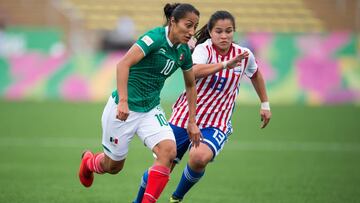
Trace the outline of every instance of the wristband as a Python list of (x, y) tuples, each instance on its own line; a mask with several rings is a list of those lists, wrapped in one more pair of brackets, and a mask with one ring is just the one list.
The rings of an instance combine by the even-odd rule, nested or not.
[(261, 109), (264, 110), (269, 110), (270, 112), (270, 106), (269, 102), (262, 102), (261, 105)]
[(227, 67), (228, 61), (223, 61), (225, 62), (222, 62), (223, 69), (227, 69)]

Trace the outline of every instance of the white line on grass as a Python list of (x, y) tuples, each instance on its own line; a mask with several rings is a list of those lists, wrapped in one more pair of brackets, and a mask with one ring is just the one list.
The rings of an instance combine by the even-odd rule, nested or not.
[(231, 142), (231, 139), (225, 146), (226, 150), (253, 151), (316, 151), (323, 152), (321, 151), (327, 152), (331, 151), (338, 152), (360, 152), (360, 143), (328, 142), (322, 142), (300, 141), (294, 142), (288, 141), (265, 141), (243, 142)]
[[(331, 151), (338, 152), (360, 152), (360, 143), (338, 142), (324, 142), (316, 141), (318, 142), (304, 141), (255, 141), (239, 141), (231, 140), (225, 144), (225, 150), (238, 151), (312, 151), (327, 152)], [(66, 148), (101, 147), (101, 138), (82, 138), (60, 137), (44, 137), (32, 138), (10, 137), (0, 137), (0, 147), (26, 147), (59, 148)], [(145, 147), (141, 144), (131, 145), (131, 148), (140, 148)], [(133, 142), (135, 141), (139, 143), (139, 139), (135, 135)]]

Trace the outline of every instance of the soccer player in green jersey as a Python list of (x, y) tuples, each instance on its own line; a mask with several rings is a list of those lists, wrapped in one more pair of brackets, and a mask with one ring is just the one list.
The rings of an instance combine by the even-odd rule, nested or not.
[(166, 4), (164, 11), (167, 21), (166, 26), (154, 28), (141, 36), (120, 61), (117, 66), (117, 90), (112, 93), (105, 107), (102, 117), (103, 138), (102, 143), (105, 152), (94, 154), (88, 150), (83, 153), (79, 171), (79, 177), (82, 184), (86, 187), (91, 187), (94, 177), (93, 172), (100, 174), (106, 173), (117, 174), (123, 167), (128, 151), (128, 146), (135, 133), (139, 136), (143, 142), (156, 156), (154, 164), (149, 170), (148, 181), (142, 203), (156, 202), (168, 181), (172, 162), (176, 156), (176, 147), (174, 135), (160, 106), (160, 92), (163, 87), (165, 80), (179, 68), (183, 70), (187, 96), (189, 113), (188, 131), (190, 139), (195, 146), (199, 146), (201, 134), (195, 120), (197, 98), (194, 74), (192, 70), (192, 59), (190, 50), (187, 43), (194, 34), (199, 20), (199, 11), (189, 4)]

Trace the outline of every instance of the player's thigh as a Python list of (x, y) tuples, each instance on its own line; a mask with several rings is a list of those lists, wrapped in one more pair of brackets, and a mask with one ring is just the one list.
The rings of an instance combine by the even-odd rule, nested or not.
[(174, 162), (176, 164), (180, 163), (181, 160), (184, 154), (188, 151), (190, 144), (190, 142), (187, 131), (185, 128), (182, 128), (172, 124), (173, 123), (169, 123), (171, 128), (172, 128), (176, 141), (177, 150), (177, 154), (175, 159)]
[[(211, 160), (212, 160), (220, 153), (224, 146), (227, 140), (227, 137), (225, 133), (218, 129), (209, 127), (209, 128), (200, 129), (203, 136), (203, 140), (201, 140), (202, 146), (198, 151), (200, 151), (196, 153), (204, 153), (209, 152), (210, 149), (212, 153), (212, 157)], [(193, 146), (192, 148), (191, 146), (190, 153), (193, 149), (195, 153), (196, 151), (196, 150)], [(206, 148), (207, 150), (203, 149)]]
[(115, 162), (109, 162), (112, 163), (116, 163), (126, 158), (128, 151), (129, 144), (132, 139), (139, 124), (141, 116), (142, 115), (136, 112), (130, 111), (129, 115), (126, 121), (121, 121), (116, 118), (117, 110), (117, 105), (112, 98), (110, 98), (104, 109), (102, 117), (102, 128), (103, 132), (102, 143), (105, 155)]
[[(142, 141), (149, 149), (153, 150), (154, 147), (159, 143), (165, 140), (169, 140), (171, 142), (175, 143), (175, 138), (172, 130), (167, 121), (164, 113), (161, 107), (155, 107), (155, 108), (148, 112), (144, 113), (143, 114), (141, 121), (136, 132), (139, 137)], [(174, 147), (174, 151), (175, 149), (175, 145), (173, 145)]]

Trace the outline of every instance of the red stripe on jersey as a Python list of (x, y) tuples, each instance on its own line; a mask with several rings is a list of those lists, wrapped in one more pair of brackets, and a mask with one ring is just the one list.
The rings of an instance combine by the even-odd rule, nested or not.
[[(231, 107), (229, 110), (229, 105), (233, 103), (233, 100), (237, 94), (237, 90), (238, 86), (236, 86), (235, 91), (234, 90), (232, 94), (229, 94), (230, 98), (231, 99), (226, 98), (226, 101), (228, 102), (224, 102), (225, 110), (221, 112), (221, 113), (218, 118), (214, 119), (216, 120), (219, 119), (219, 122), (217, 122), (217, 126), (216, 127), (220, 129), (224, 132), (226, 132), (227, 125), (227, 121), (228, 121), (226, 117), (228, 117), (228, 114), (231, 113), (232, 109)], [(235, 84), (237, 85), (239, 81), (240, 77), (240, 76), (236, 78)], [(222, 119), (224, 115), (225, 113), (225, 119)], [(214, 120), (214, 124), (215, 126), (215, 122)], [(223, 128), (225, 129), (222, 129)]]
[[(225, 114), (225, 118), (224, 120), (225, 122), (228, 121), (229, 118), (232, 113), (232, 110), (235, 104), (235, 102), (234, 101), (237, 95), (237, 91), (236, 93), (235, 91), (233, 96), (228, 104), (227, 108), (227, 112)], [(226, 132), (227, 124), (228, 123), (225, 123), (223, 132)], [(231, 103), (231, 108), (229, 108), (229, 106)], [(222, 126), (220, 125), (217, 127), (219, 128)]]
[(185, 102), (187, 101), (186, 94), (186, 92), (183, 92), (179, 98), (178, 101), (179, 101), (177, 106), (176, 107), (174, 104), (173, 109), (179, 109), (183, 107)]
[(211, 62), (211, 58), (210, 57), (211, 53), (208, 45), (207, 44), (206, 48), (208, 52), (208, 59), (207, 63), (210, 63)]
[[(231, 87), (230, 88), (231, 83), (226, 82), (227, 84), (223, 84), (225, 85), (224, 90), (217, 92), (217, 94), (213, 97), (216, 98), (222, 98), (225, 94), (226, 96), (226, 94)], [(208, 114), (206, 119), (204, 123), (208, 123), (211, 116), (212, 118), (212, 115), (210, 114)], [(225, 78), (229, 78), (229, 72), (231, 71), (227, 70), (224, 70), (225, 74)], [(215, 108), (221, 100), (222, 99), (216, 99), (218, 100), (215, 105)], [(211, 107), (213, 103), (213, 102), (210, 103), (208, 107)], [(228, 86), (229, 87), (225, 89), (226, 85), (229, 84)], [(220, 109), (221, 111), (221, 108), (217, 108)], [(220, 82), (220, 79), (219, 80)]]
[(216, 59), (216, 63), (219, 63), (219, 55), (216, 51), (215, 53)]
[[(232, 73), (229, 77), (230, 72), (234, 72), (233, 71), (227, 70), (226, 73), (226, 78), (229, 79), (230, 77), (230, 83), (228, 80), (227, 83), (225, 85), (223, 92), (222, 90), (223, 94), (220, 96), (221, 95), (216, 95), (215, 97), (217, 101), (215, 105), (215, 107), (219, 106), (219, 105), (221, 106), (216, 109), (219, 109), (219, 112), (215, 112), (211, 115), (208, 115), (205, 121), (205, 123), (211, 122), (210, 126), (213, 126), (221, 111), (224, 103), (230, 94), (230, 90), (232, 89), (233, 85), (234, 78), (237, 77), (233, 74)], [(222, 61), (229, 60), (232, 54), (233, 56), (234, 54), (234, 50), (232, 45), (230, 48), (230, 51), (226, 57), (222, 57)]]
[[(185, 126), (186, 120), (186, 118), (184, 118), (182, 123), (179, 123), (181, 118), (183, 118), (182, 116), (186, 109), (187, 109), (187, 105), (184, 105), (187, 100), (186, 93), (185, 91), (176, 102), (178, 106), (177, 108), (174, 108), (176, 105), (173, 106), (173, 111), (172, 115), (173, 115), (169, 121), (175, 125)], [(206, 82), (207, 78), (202, 78), (197, 81), (201, 81), (197, 88), (197, 95), (198, 93), (197, 103), (199, 102), (201, 98), (199, 96), (201, 90)], [(182, 99), (182, 100), (180, 103), (179, 101)], [(198, 85), (198, 82), (197, 83)], [(186, 114), (185, 115), (186, 117)]]
[(244, 66), (243, 71), (241, 76), (243, 76), (245, 73), (245, 71), (247, 67), (248, 62), (248, 58), (246, 58), (244, 62)]
[(227, 120), (225, 120), (223, 116), (226, 111), (227, 113), (228, 109), (227, 109), (231, 99), (234, 93), (229, 94), (227, 98), (226, 103), (226, 105), (224, 101), (224, 103), (225, 109), (222, 111), (217, 113), (212, 122), (211, 125), (212, 126), (216, 127), (220, 129), (224, 132), (226, 132), (227, 124)]
[(183, 92), (174, 104), (173, 107), (174, 108), (179, 104), (180, 100), (182, 100), (184, 97), (186, 93), (186, 91), (184, 94)]
[(178, 118), (176, 119), (174, 124), (177, 125), (178, 125), (180, 121), (181, 115), (187, 108), (188, 106), (187, 102), (187, 98), (185, 94), (184, 93), (183, 101), (180, 102), (179, 107), (180, 108), (177, 108), (174, 118)]
[(232, 57), (233, 59), (236, 55), (235, 47), (233, 45), (232, 47), (233, 49), (232, 53)]
[[(208, 113), (209, 109), (212, 110), (211, 108), (215, 108), (221, 110), (222, 104), (219, 109), (218, 107), (217, 107), (221, 101), (223, 101), (224, 96), (230, 93), (227, 93), (231, 90), (232, 86), (233, 79), (235, 75), (233, 74), (230, 76), (229, 77), (230, 71), (228, 70), (225, 70), (221, 71), (226, 73), (225, 79), (226, 78), (228, 79), (231, 78), (229, 83), (229, 81), (228, 81), (223, 85), (225, 85), (223, 90), (216, 93), (216, 95), (213, 95), (211, 100), (209, 101), (217, 100), (216, 104), (214, 106), (213, 103), (207, 105), (204, 110), (202, 115), (199, 120), (199, 123), (204, 123), (206, 126), (211, 120), (213, 124), (214, 115), (215, 116), (220, 114), (216, 112), (215, 112), (211, 114), (210, 115), (211, 111), (209, 112)], [(221, 58), (219, 59), (222, 61), (229, 60), (232, 52), (234, 51), (233, 47), (231, 46), (226, 56), (217, 54), (217, 59)], [(217, 85), (218, 84), (215, 84), (215, 88)], [(220, 78), (218, 81), (220, 82)], [(221, 78), (221, 76), (218, 77)]]
[[(226, 96), (222, 98), (217, 100), (216, 106), (220, 105), (219, 109), (222, 109), (224, 105), (228, 99), (231, 94), (230, 90), (231, 90), (233, 83), (235, 77), (231, 77), (231, 80), (230, 80), (228, 88), (227, 88), (225, 93), (223, 94), (226, 95)], [(216, 123), (214, 122), (219, 118), (221, 118), (221, 113), (215, 113), (215, 114), (211, 123), (211, 127), (212, 126)], [(221, 105), (220, 103), (221, 101)]]
[(215, 79), (215, 75), (213, 75), (212, 74), (211, 79), (207, 84), (206, 88), (205, 88), (204, 92), (206, 92), (211, 91), (207, 94), (203, 94), (200, 98), (199, 96), (199, 104), (197, 110), (197, 115), (200, 114), (202, 114), (201, 115), (197, 121), (199, 125), (200, 124), (204, 116), (204, 114), (206, 107), (206, 103), (209, 101), (210, 97), (214, 95), (215, 89), (209, 90), (211, 88), (212, 84), (212, 83), (216, 82), (215, 86), (218, 82), (219, 81), (214, 81)]
[(178, 98), (176, 102), (173, 106), (173, 108), (172, 106), (173, 111), (172, 115), (170, 119), (170, 122), (176, 125), (178, 124), (179, 120), (178, 114), (183, 107), (184, 106), (180, 104), (183, 104), (186, 99), (186, 92), (184, 92), (184, 94), (183, 92), (179, 98)]
[[(208, 76), (210, 77), (202, 78), (202, 80), (203, 80), (197, 89), (198, 95), (198, 99), (197, 97), (196, 103), (199, 103), (201, 99), (201, 95), (202, 95), (207, 92), (210, 87), (209, 85), (207, 88), (206, 86), (204, 91), (202, 91), (202, 89), (206, 83), (207, 80), (211, 80), (210, 81), (214, 80), (214, 76)], [(186, 109), (186, 106), (182, 106), (181, 112), (180, 110), (179, 113), (176, 117), (179, 118), (183, 118), (182, 122), (181, 123), (177, 123), (177, 125), (182, 126), (180, 127), (184, 128), (188, 117), (189, 117), (189, 114), (188, 109), (184, 116), (183, 115)], [(199, 111), (196, 111), (196, 115), (198, 112)], [(197, 109), (199, 109), (198, 107)]]
[[(202, 95), (206, 94), (210, 87), (210, 85), (207, 85), (203, 90), (205, 83), (206, 85), (207, 80), (211, 80), (207, 82), (210, 83), (214, 80), (214, 76), (210, 76), (205, 78), (199, 79), (202, 80), (201, 84), (198, 86), (197, 90), (198, 94), (197, 103), (199, 103), (202, 98), (201, 95)], [(177, 122), (175, 124), (184, 128), (186, 124), (186, 122), (188, 118), (189, 113), (188, 111), (185, 106), (182, 106), (181, 111), (180, 108), (174, 117), (179, 118), (178, 120), (178, 122), (180, 118), (184, 118), (183, 119), (181, 123)], [(200, 104), (197, 108), (197, 110), (196, 114), (198, 114), (198, 112), (201, 108), (198, 107), (202, 104)], [(212, 58), (211, 56), (210, 58)], [(187, 111), (185, 111), (186, 109)], [(185, 116), (184, 114), (185, 112)]]
[(233, 92), (227, 100), (226, 104), (225, 105), (225, 109), (220, 113), (219, 111), (219, 114), (217, 118), (216, 117), (214, 124), (211, 126), (213, 126), (220, 129), (224, 132), (226, 132), (228, 128), (228, 125), (229, 115), (233, 114), (232, 113), (232, 109), (235, 104), (234, 102), (234, 98), (236, 98), (237, 92)]
[(211, 81), (213, 78), (214, 77), (209, 76), (205, 78), (200, 79), (202, 80), (201, 84), (197, 87), (197, 95), (198, 93), (197, 103), (199, 102), (201, 98), (199, 98), (199, 94), (200, 96), (207, 92), (201, 90), (203, 89), (203, 88), (206, 83), (207, 80)]
[(209, 62), (207, 63), (211, 63), (212, 61), (213, 56), (211, 47), (209, 47), (208, 45), (206, 46), (210, 53), (209, 54)]
[(227, 53), (225, 54), (220, 54), (220, 53), (214, 44), (212, 44), (212, 47), (215, 51), (216, 55), (219, 55), (223, 57), (229, 56), (232, 50), (232, 48), (233, 44), (232, 43)]
[[(213, 120), (211, 124), (211, 126), (215, 126), (222, 130), (224, 133), (227, 127), (227, 122), (226, 118), (225, 121), (223, 116), (226, 110), (227, 111), (228, 111), (227, 107), (228, 109), (229, 104), (231, 104), (231, 99), (233, 95), (237, 93), (237, 83), (240, 77), (238, 76), (237, 75), (235, 83), (231, 83), (233, 87), (234, 86), (236, 85), (236, 89), (235, 87), (234, 90), (228, 93), (225, 98), (222, 98), (222, 101), (220, 109), (224, 109), (221, 112), (217, 113)], [(235, 78), (234, 76), (233, 80)]]
[[(203, 110), (200, 117), (199, 116), (198, 123), (202, 123), (203, 121), (203, 119), (206, 114), (206, 113), (210, 107), (212, 103), (210, 99), (210, 97), (213, 97), (216, 92), (216, 88), (214, 88), (210, 91), (212, 92), (206, 96), (208, 97), (202, 98), (201, 99), (202, 101), (198, 107), (197, 112), (197, 114), (200, 113), (200, 110)], [(223, 73), (223, 71), (220, 71), (219, 73), (219, 77), (217, 78), (221, 78)], [(209, 82), (207, 88), (208, 89), (212, 86), (211, 83), (213, 82)], [(213, 86), (216, 87), (220, 81), (219, 79)], [(214, 79), (215, 75), (214, 76), (213, 74), (212, 79)]]

